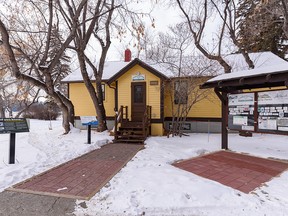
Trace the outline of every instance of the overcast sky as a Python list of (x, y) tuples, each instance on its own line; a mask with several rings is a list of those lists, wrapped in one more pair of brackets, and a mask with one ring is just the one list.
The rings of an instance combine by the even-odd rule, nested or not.
[[(180, 15), (180, 11), (176, 11), (175, 9), (170, 8), (163, 5), (159, 4), (154, 5), (154, 8), (149, 1), (146, 2), (137, 4), (135, 8), (137, 10), (144, 10), (144, 12), (147, 12), (151, 10), (151, 15), (155, 20), (155, 30), (151, 25), (151, 21), (148, 19), (144, 19), (146, 24), (146, 29), (149, 31), (155, 32), (155, 36), (158, 32), (165, 32), (168, 30), (168, 26), (171, 25), (175, 24), (181, 21)], [(122, 41), (124, 42), (119, 43), (119, 40), (113, 40), (113, 44), (111, 46), (111, 50), (110, 48), (108, 59), (111, 60), (121, 60), (123, 49), (128, 48), (132, 49), (132, 58), (136, 57), (136, 51), (133, 47), (133, 43), (132, 42), (129, 46), (130, 38), (129, 40), (129, 35), (127, 35), (127, 40)]]

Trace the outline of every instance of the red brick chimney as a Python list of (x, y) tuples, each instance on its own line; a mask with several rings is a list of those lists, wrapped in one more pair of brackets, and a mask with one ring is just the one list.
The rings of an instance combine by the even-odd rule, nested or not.
[(125, 52), (125, 56), (124, 61), (126, 62), (130, 62), (131, 60), (131, 50), (130, 49), (126, 49)]

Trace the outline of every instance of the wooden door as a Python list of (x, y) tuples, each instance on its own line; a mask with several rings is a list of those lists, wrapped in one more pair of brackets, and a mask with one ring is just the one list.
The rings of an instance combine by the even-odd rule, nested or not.
[(131, 102), (131, 115), (132, 121), (138, 121), (136, 122), (142, 121), (144, 112), (146, 107), (146, 83), (144, 82), (139, 82), (135, 83), (131, 83), (131, 97), (132, 95)]

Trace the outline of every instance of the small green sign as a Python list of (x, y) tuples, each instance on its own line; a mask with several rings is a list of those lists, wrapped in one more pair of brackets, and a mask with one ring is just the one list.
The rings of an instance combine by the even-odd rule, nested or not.
[(29, 132), (29, 128), (27, 122), (25, 118), (0, 118), (0, 134), (9, 133), (16, 133), (25, 132)]

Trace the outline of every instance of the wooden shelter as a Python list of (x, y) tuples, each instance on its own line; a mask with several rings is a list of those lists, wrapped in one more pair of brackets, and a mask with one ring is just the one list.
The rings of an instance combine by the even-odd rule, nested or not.
[(256, 91), (274, 88), (284, 89), (288, 89), (288, 62), (278, 65), (272, 65), (272, 66), (254, 69), (235, 72), (234, 73), (224, 74), (220, 75), (209, 80), (199, 87), (203, 89), (209, 88), (213, 88), (222, 103), (222, 149), (228, 149), (228, 111), (228, 94), (233, 93), (240, 93), (246, 91)]

